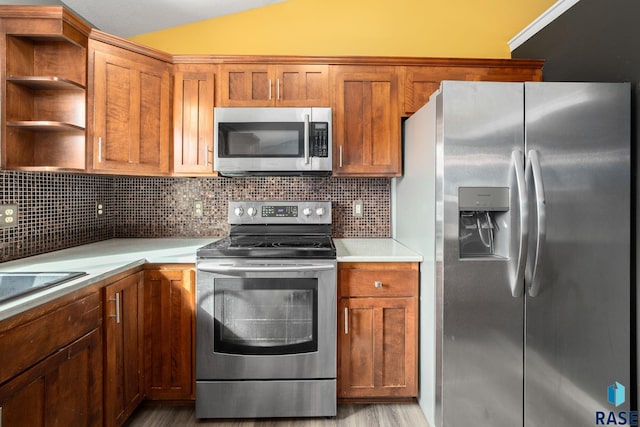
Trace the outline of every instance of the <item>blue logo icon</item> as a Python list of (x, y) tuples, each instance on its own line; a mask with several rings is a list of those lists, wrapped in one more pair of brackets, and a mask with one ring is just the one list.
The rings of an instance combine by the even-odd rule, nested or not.
[(608, 387), (608, 402), (613, 405), (617, 407), (625, 402), (625, 387), (617, 381)]

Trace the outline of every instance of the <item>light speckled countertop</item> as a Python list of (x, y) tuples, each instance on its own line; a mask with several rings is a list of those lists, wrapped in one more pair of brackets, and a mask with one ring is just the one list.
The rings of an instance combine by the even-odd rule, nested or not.
[(338, 262), (418, 262), (422, 261), (422, 256), (416, 253), (394, 240), (389, 238), (347, 238), (343, 239), (337, 238), (333, 238), (337, 253), (337, 258)]
[[(61, 272), (78, 271), (87, 272), (85, 276), (18, 298), (0, 304), (0, 320), (2, 320), (87, 286), (104, 280), (117, 274), (147, 263), (195, 263), (197, 249), (220, 238), (210, 237), (208, 238), (132, 238), (112, 239), (12, 261), (0, 263), (0, 272)], [(422, 257), (394, 240), (387, 238), (347, 238), (345, 239), (334, 239), (338, 262), (420, 262)]]

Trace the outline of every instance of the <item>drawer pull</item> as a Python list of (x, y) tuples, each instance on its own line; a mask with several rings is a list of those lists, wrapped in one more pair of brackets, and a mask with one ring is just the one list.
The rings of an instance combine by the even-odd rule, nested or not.
[(381, 281), (375, 281), (374, 283), (374, 287), (377, 288), (382, 288), (383, 285)]

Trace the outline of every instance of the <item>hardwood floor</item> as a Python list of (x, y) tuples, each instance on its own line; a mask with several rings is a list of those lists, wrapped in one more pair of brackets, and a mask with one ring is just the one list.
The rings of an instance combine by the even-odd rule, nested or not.
[(201, 426), (234, 427), (320, 427), (328, 426), (359, 427), (401, 427), (405, 426), (418, 427), (429, 427), (427, 422), (417, 403), (402, 403), (398, 404), (350, 404), (338, 405), (338, 412), (335, 418), (264, 419), (204, 420), (195, 419), (193, 407), (171, 407), (144, 405), (137, 409), (124, 427), (178, 427)]

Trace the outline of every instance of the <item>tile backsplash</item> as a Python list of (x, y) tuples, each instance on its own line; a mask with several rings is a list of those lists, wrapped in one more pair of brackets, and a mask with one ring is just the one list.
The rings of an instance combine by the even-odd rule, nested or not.
[(96, 217), (96, 201), (100, 199), (107, 204), (113, 203), (114, 194), (112, 181), (110, 177), (94, 175), (72, 175), (48, 173), (35, 173), (0, 171), (0, 204), (18, 204), (18, 222), (16, 227), (0, 229), (1, 260), (5, 261), (107, 239), (113, 237), (113, 226), (110, 219), (105, 215)]
[[(227, 200), (332, 200), (334, 237), (389, 237), (391, 232), (390, 180), (383, 178), (283, 177), (220, 178), (128, 177), (0, 171), (1, 189), (0, 204), (18, 204), (18, 227), (0, 229), (1, 260), (5, 261), (116, 237), (193, 237), (222, 236), (227, 234)], [(364, 204), (364, 216), (360, 218), (352, 217), (352, 204), (353, 200), (362, 200)], [(204, 208), (203, 216), (195, 217), (194, 201), (202, 201)], [(104, 202), (104, 215), (96, 216), (97, 201)]]

